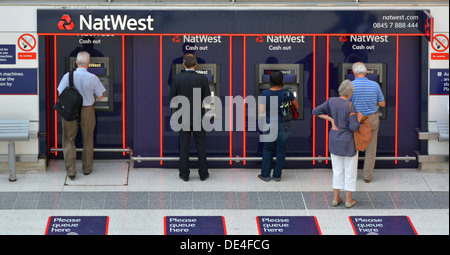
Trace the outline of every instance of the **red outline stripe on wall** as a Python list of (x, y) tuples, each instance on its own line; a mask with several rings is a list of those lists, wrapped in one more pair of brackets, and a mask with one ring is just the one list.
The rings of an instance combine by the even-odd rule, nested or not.
[[(56, 104), (57, 98), (57, 37), (55, 34), (54, 39), (54, 104)], [(58, 148), (58, 136), (57, 117), (57, 112), (58, 111), (54, 110), (54, 128), (55, 132), (54, 137), (55, 138), (54, 143), (54, 148)], [(58, 154), (57, 150), (56, 152), (55, 150), (55, 156), (59, 155)]]
[[(122, 148), (125, 149), (126, 147), (126, 105), (125, 86), (125, 40), (125, 36), (122, 36)], [(123, 156), (127, 155), (125, 154), (127, 153), (123, 152)]]
[[(246, 127), (247, 129), (246, 122), (246, 75), (246, 36), (244, 36), (243, 39), (243, 100), (243, 127), (243, 156), (245, 159), (246, 155)], [(246, 165), (246, 161), (244, 159), (243, 164)]]
[[(399, 106), (398, 108), (399, 102), (399, 36), (397, 36), (396, 49), (396, 97), (395, 116), (395, 157), (398, 157), (398, 112)], [(395, 164), (399, 163), (397, 162), (399, 161), (395, 160)]]
[[(313, 104), (312, 108), (314, 109), (316, 106), (316, 36), (313, 36)], [(316, 119), (315, 115), (312, 115), (312, 136), (313, 141), (312, 150), (312, 157), (314, 158), (316, 154), (316, 133), (315, 129), (316, 125)], [(316, 161), (314, 159), (313, 161), (313, 165), (315, 165)]]
[[(232, 155), (233, 148), (232, 145), (233, 141), (232, 140), (232, 133), (233, 121), (231, 117), (232, 115), (231, 113), (233, 112), (232, 101), (232, 90), (233, 84), (232, 86), (233, 70), (233, 63), (232, 59), (233, 49), (233, 44), (232, 39), (233, 41), (233, 36), (230, 36), (230, 48), (229, 59), (230, 63), (229, 82), (230, 86), (229, 87), (229, 93), (230, 99), (229, 97), (230, 103), (230, 111), (229, 130), (229, 156), (231, 159)], [(232, 161), (230, 159), (229, 164), (232, 165)]]
[[(164, 36), (160, 35), (160, 60), (159, 58), (160, 64), (160, 85), (159, 83), (160, 89), (160, 136), (160, 156), (162, 159), (163, 155), (163, 101), (163, 77), (163, 60), (162, 56), (163, 48), (163, 37)], [(160, 164), (161, 165), (163, 165), (163, 161), (161, 159)]]
[[(329, 98), (329, 72), (330, 72), (329, 68), (330, 64), (329, 58), (330, 52), (330, 39), (329, 35), (327, 35), (326, 52), (326, 97), (326, 102)], [(328, 128), (329, 122), (330, 121), (326, 120), (325, 125), (326, 134), (325, 135), (325, 157), (328, 157), (329, 155), (328, 140), (329, 142), (329, 130)], [(328, 164), (328, 160), (325, 160), (326, 164)]]

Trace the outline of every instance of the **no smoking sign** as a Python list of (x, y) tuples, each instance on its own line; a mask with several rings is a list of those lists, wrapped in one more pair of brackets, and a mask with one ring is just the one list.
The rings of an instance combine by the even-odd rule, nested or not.
[(437, 34), (439, 35), (434, 36), (432, 44), (433, 49), (438, 52), (442, 52), (446, 51), (449, 47), (449, 39), (446, 35), (442, 34)]
[(22, 52), (18, 51), (18, 59), (26, 60), (27, 59), (36, 59), (36, 52), (31, 52), (36, 49), (37, 42), (35, 37), (31, 34), (23, 34), (19, 36), (17, 43), (17, 45)]
[(434, 36), (432, 41), (431, 44), (432, 48), (431, 53), (431, 60), (441, 60), (448, 61), (449, 59), (449, 55), (448, 51), (449, 47), (449, 41), (448, 34), (442, 34), (442, 33)]
[(29, 51), (33, 50), (36, 46), (36, 40), (34, 36), (30, 34), (24, 34), (20, 36), (18, 40), (18, 46), (21, 50), (25, 51)]

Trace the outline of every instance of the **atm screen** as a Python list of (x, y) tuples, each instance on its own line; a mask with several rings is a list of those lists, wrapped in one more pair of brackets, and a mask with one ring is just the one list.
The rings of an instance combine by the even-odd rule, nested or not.
[[(213, 70), (203, 69), (196, 69), (196, 73), (204, 75), (208, 80), (208, 83), (212, 83), (213, 81)], [(181, 70), (181, 72), (185, 72), (185, 70)]]
[[(220, 64), (198, 64), (195, 70), (196, 73), (203, 75), (207, 78), (209, 84), (210, 90), (216, 96), (220, 97), (220, 80), (221, 82), (220, 73)], [(172, 64), (172, 69), (171, 73), (172, 75), (172, 79), (178, 74), (179, 74), (186, 71), (184, 65), (182, 64)]]
[(270, 74), (274, 71), (281, 71), (283, 74), (283, 83), (296, 83), (296, 75), (295, 70), (264, 70), (263, 73), (262, 83), (270, 83)]
[[(254, 90), (255, 96), (259, 96), (265, 90), (270, 88), (270, 75), (274, 72), (281, 72), (283, 75), (283, 89), (289, 90), (297, 99), (300, 104), (300, 108), (298, 111), (300, 115), (297, 120), (304, 120), (304, 83), (304, 68), (303, 64), (265, 64), (255, 64), (255, 85)], [(256, 116), (260, 115), (256, 108)]]
[(214, 80), (213, 79), (212, 75), (206, 75), (204, 76), (208, 79), (208, 83), (210, 83)]
[(89, 72), (96, 75), (102, 76), (106, 75), (106, 64), (104, 63), (90, 63), (88, 70), (88, 72)]
[[(367, 74), (366, 76), (368, 79), (376, 82), (379, 83), (379, 75), (377, 74)], [(352, 81), (356, 78), (355, 77), (354, 74), (347, 74), (346, 79), (348, 79)]]

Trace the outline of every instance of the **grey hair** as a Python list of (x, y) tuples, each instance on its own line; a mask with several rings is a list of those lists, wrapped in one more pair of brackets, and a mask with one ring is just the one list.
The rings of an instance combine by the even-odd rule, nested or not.
[(90, 60), (90, 55), (89, 53), (85, 51), (82, 51), (77, 54), (76, 62), (77, 66), (79, 66), (88, 67)]
[(365, 74), (367, 73), (367, 69), (364, 63), (360, 62), (357, 62), (352, 65), (352, 70), (354, 74)]
[(339, 96), (349, 97), (353, 94), (354, 88), (354, 87), (351, 81), (347, 79), (343, 81), (339, 87), (338, 92), (339, 92)]

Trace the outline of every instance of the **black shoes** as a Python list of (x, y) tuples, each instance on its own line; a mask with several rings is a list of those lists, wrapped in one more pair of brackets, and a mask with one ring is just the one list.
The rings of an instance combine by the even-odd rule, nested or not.
[(207, 174), (203, 177), (200, 177), (200, 180), (203, 181), (205, 181), (208, 177), (209, 179), (209, 173)]
[[(179, 173), (179, 178), (186, 182), (189, 181), (189, 177), (184, 177), (180, 174)], [(200, 177), (201, 182), (202, 181), (204, 181), (209, 178), (209, 174), (204, 175), (206, 176)]]
[(180, 174), (179, 173), (179, 178), (186, 182), (190, 180), (189, 179), (188, 177), (184, 177)]

